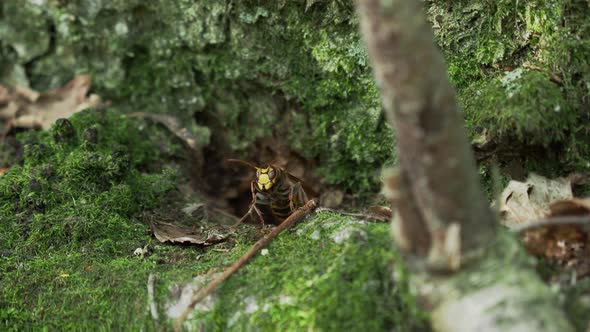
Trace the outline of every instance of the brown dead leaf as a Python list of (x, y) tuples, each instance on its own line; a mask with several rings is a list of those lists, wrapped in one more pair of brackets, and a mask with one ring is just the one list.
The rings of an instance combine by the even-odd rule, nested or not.
[(550, 180), (532, 173), (525, 182), (512, 181), (501, 195), (500, 210), (502, 214), (502, 223), (508, 227), (521, 233), (524, 244), (529, 252), (563, 268), (563, 271), (575, 271), (578, 278), (590, 275), (590, 198), (581, 199), (572, 197), (572, 177)]
[(383, 217), (384, 219), (389, 221), (392, 219), (394, 214), (392, 209), (390, 207), (375, 205), (373, 205), (368, 208), (370, 212)]
[(531, 224), (529, 229), (523, 232), (523, 241), (530, 253), (539, 257), (543, 257), (569, 271), (576, 271), (577, 278), (590, 275), (590, 198), (574, 199), (557, 201), (550, 205), (548, 218), (535, 224)]
[(4, 86), (0, 86), (0, 119), (3, 119), (9, 127), (34, 128), (48, 129), (58, 118), (67, 118), (75, 113), (87, 108), (93, 107), (98, 105), (100, 101), (99, 96), (94, 94), (87, 96), (91, 83), (91, 78), (87, 75), (79, 75), (64, 86), (60, 88), (41, 93), (35, 91), (25, 87), (8, 88)]
[(500, 203), (501, 223), (509, 228), (513, 228), (521, 224), (543, 218), (549, 213), (549, 206), (551, 202), (558, 200), (563, 200), (573, 198), (570, 181), (566, 178), (548, 179), (536, 174), (530, 174), (525, 182), (511, 181), (502, 193), (500, 197)]
[(2, 176), (9, 171), (9, 168), (0, 168), (0, 177)]
[(150, 221), (150, 228), (157, 239), (161, 242), (184, 243), (188, 243), (207, 246), (219, 243), (224, 241), (229, 237), (222, 227), (199, 227), (176, 224), (160, 221)]

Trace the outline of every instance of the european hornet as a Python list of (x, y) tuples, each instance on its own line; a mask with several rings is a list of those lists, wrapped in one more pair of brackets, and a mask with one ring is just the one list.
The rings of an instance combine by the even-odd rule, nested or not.
[(271, 163), (265, 167), (259, 167), (247, 161), (235, 159), (227, 159), (228, 162), (240, 163), (251, 167), (256, 170), (256, 177), (251, 183), (252, 202), (249, 210), (240, 220), (236, 225), (242, 223), (250, 214), (255, 213), (263, 224), (271, 224), (278, 225), (294, 211), (304, 205), (308, 200), (308, 196), (304, 187), (305, 186), (309, 193), (313, 193), (309, 187), (305, 185), (303, 181), (282, 168)]

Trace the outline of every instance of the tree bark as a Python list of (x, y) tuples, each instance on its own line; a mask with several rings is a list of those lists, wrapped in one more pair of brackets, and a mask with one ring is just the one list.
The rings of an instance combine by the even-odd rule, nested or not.
[[(461, 256), (456, 256), (478, 247), (494, 237), (495, 220), (478, 182), (475, 164), (458, 109), (454, 90), (448, 80), (442, 56), (433, 43), (432, 33), (421, 12), (422, 1), (384, 1), (358, 1), (361, 26), (374, 68), (375, 76), (381, 90), (382, 102), (389, 120), (393, 125), (397, 133), (399, 161), (402, 169), (400, 176), (408, 178), (399, 181), (409, 184), (406, 192), (397, 204), (399, 212), (404, 210), (404, 206), (412, 204), (418, 207), (419, 215), (411, 219), (401, 217), (401, 224), (424, 224), (430, 237), (429, 248), (413, 248), (416, 252), (429, 251), (429, 266), (437, 269), (456, 268)], [(415, 242), (411, 234), (399, 234), (411, 242)], [(400, 229), (410, 229), (414, 227), (406, 226)], [(459, 254), (452, 248), (460, 248)]]
[[(432, 327), (438, 331), (572, 331), (571, 326), (558, 306), (555, 297), (524, 259), (518, 260), (513, 259), (521, 250), (514, 237), (496, 236), (497, 223), (480, 187), (474, 161), (457, 104), (454, 90), (448, 80), (442, 55), (434, 45), (432, 33), (422, 13), (422, 0), (356, 0), (362, 30), (388, 119), (397, 132), (399, 167), (385, 174), (384, 191), (397, 208), (393, 224), (394, 239), (407, 254), (413, 254), (412, 260), (405, 260), (412, 267), (426, 266), (428, 269), (415, 269), (410, 279), (422, 302), (432, 313)], [(459, 270), (466, 255), (474, 258), (458, 273), (435, 274), (432, 270), (450, 272)], [(506, 252), (495, 248), (506, 246)]]

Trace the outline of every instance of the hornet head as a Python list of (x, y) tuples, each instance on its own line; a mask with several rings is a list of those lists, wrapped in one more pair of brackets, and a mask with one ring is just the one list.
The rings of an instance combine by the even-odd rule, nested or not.
[(262, 168), (256, 167), (257, 171), (256, 172), (256, 178), (257, 186), (260, 190), (265, 191), (270, 189), (276, 182), (278, 178), (278, 170), (271, 166), (265, 167), (267, 168)]
[(249, 162), (241, 160), (233, 159), (227, 159), (228, 162), (241, 163), (249, 166), (256, 169), (256, 185), (258, 189), (262, 191), (266, 191), (272, 188), (279, 178), (280, 170), (279, 168), (272, 166), (272, 162), (265, 168), (259, 167)]

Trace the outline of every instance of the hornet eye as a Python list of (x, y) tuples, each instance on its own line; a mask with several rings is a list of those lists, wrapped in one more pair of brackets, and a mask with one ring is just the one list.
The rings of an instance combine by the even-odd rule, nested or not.
[(269, 177), (272, 178), (274, 178), (275, 174), (274, 170), (271, 170), (269, 173)]
[(258, 178), (260, 176), (260, 172), (258, 169), (256, 172), (256, 177)]

